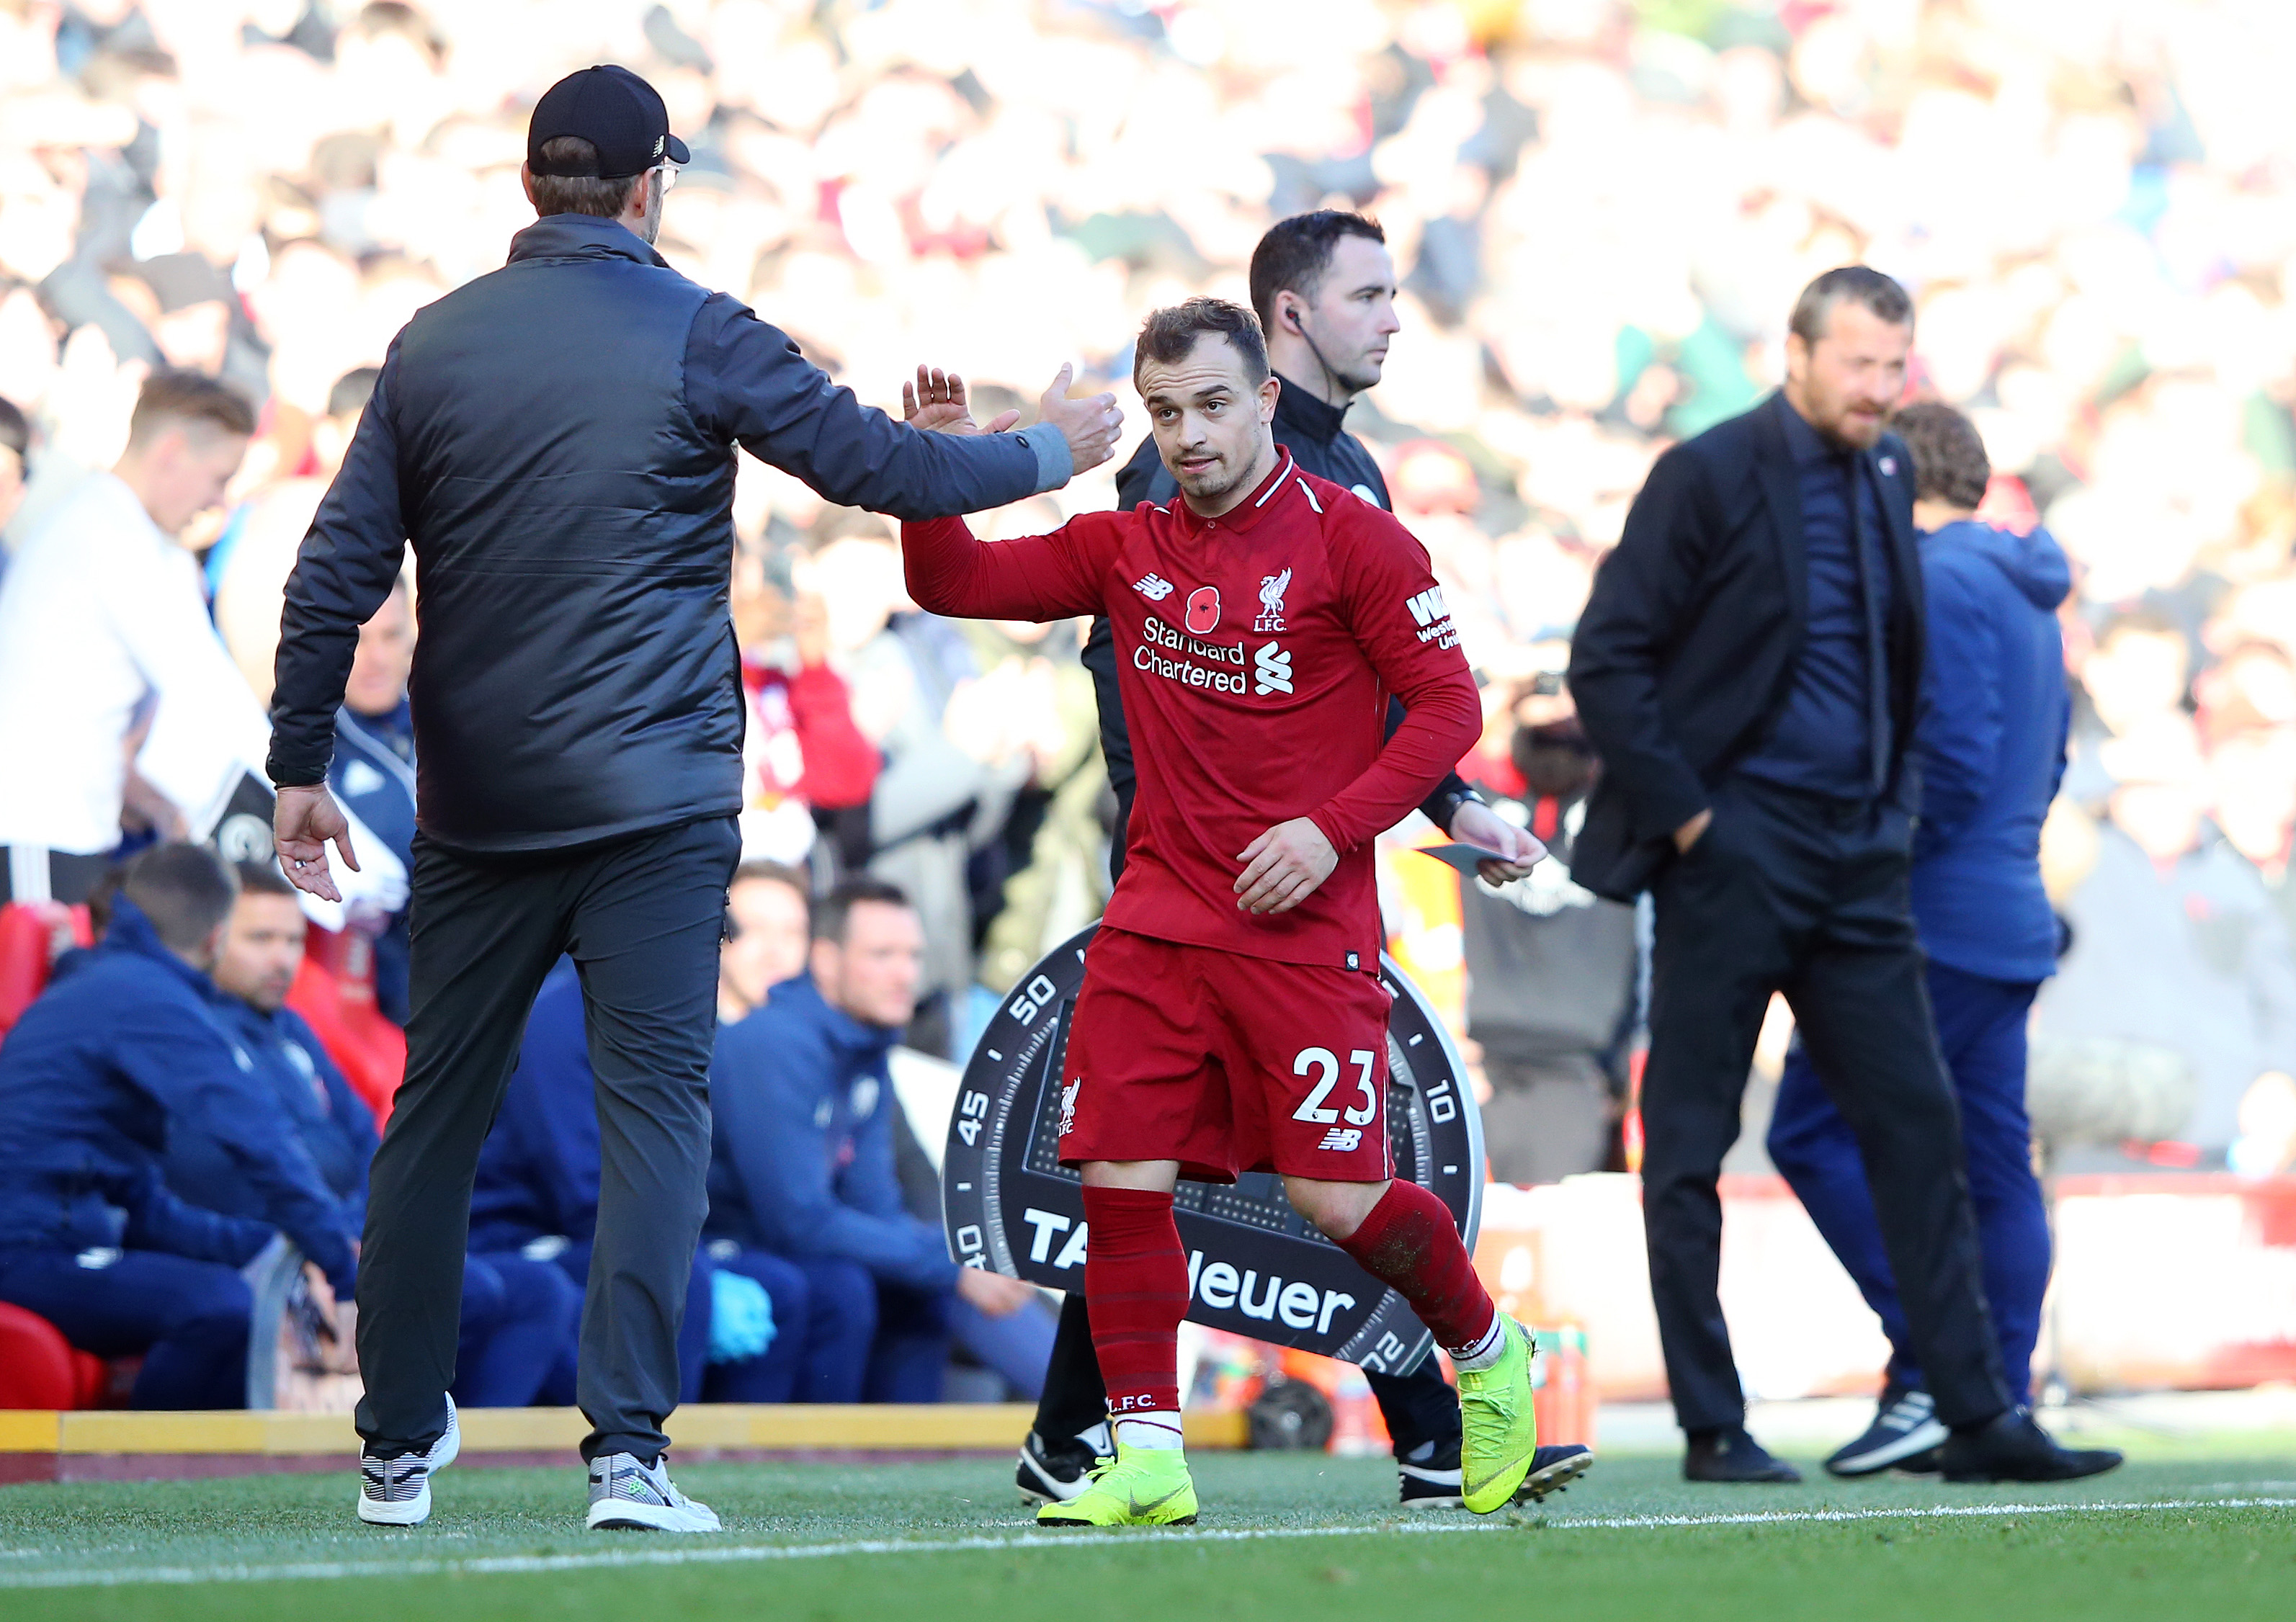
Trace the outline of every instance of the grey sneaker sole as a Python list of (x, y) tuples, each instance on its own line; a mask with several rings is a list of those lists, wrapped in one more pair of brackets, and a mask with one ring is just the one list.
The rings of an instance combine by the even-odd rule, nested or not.
[(602, 1500), (589, 1505), (586, 1526), (593, 1530), (640, 1530), (682, 1533), (710, 1533), (723, 1530), (719, 1518), (705, 1505), (689, 1502), (684, 1505), (659, 1505), (630, 1501)]
[(357, 1508), (360, 1520), (368, 1524), (393, 1527), (409, 1527), (422, 1524), (429, 1518), (432, 1508), (430, 1479), (455, 1461), (459, 1454), (460, 1440), (459, 1420), (449, 1397), (447, 1430), (435, 1445), (422, 1487), (414, 1498), (399, 1503), (381, 1503), (369, 1499), (363, 1487)]
[(373, 1525), (404, 1528), (420, 1525), (429, 1519), (432, 1508), (431, 1495), (427, 1479), (414, 1498), (395, 1503), (377, 1503), (366, 1497), (363, 1491), (357, 1508), (358, 1517), (363, 1522)]

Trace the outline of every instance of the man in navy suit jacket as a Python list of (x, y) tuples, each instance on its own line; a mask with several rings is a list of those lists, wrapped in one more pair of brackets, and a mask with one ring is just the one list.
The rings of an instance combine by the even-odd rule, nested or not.
[(1574, 853), (1573, 878), (1621, 901), (1649, 889), (1656, 902), (1650, 1053), (1643, 1085), (1644, 1214), (1654, 1303), (1690, 1479), (1747, 1482), (1798, 1479), (1745, 1433), (1743, 1399), (1718, 1298), (1720, 1159), (1739, 1134), (1741, 1099), (1769, 996), (1782, 992), (1860, 1146), (1890, 1266), (1905, 1287), (1909, 1331), (1949, 1438), (1941, 1462), (1953, 1479), (2041, 1479), (2090, 1473), (2013, 1405), (1979, 1281), (1978, 1249), (1954, 1102), (1928, 1004), (1906, 891), (1918, 781), (1910, 761), (1924, 658), (1924, 596), (1913, 523), (1911, 455), (1884, 427), (1903, 390), (1914, 334), (1911, 299), (1887, 275), (1858, 266), (1825, 273), (1803, 291), (1792, 317), (1784, 390), (1659, 458), (1595, 583), (1575, 638), (1569, 682), (1605, 768)]
[[(2040, 831), (2063, 770), (2070, 706), (2056, 610), (2071, 587), (2068, 561), (2045, 529), (2021, 536), (1976, 520), (1990, 465), (1976, 428), (1949, 406), (1931, 401), (1907, 408), (1896, 422), (1915, 458), (1931, 653), (1924, 683), (1929, 695), (1914, 740), (1923, 786), (1910, 878), (1911, 905), (1926, 959), (1927, 990), (1960, 1107), (1963, 1142), (1980, 1240), (1984, 1285), (2012, 1396), (2026, 1402), (2051, 1257), (2047, 1215), (2030, 1159), (2031, 1131), (2024, 1106), (2027, 1020), (2038, 987), (2054, 971), (2060, 930), (2039, 873)], [(1893, 1352), (1874, 1426), (1826, 1461), (1837, 1476), (1915, 1467), (1944, 1440), (1874, 1212), (1857, 1139), (1830, 1099), (1808, 1052), (1798, 1046), (1789, 1058), (1768, 1131), (1769, 1154), (1882, 1322)]]

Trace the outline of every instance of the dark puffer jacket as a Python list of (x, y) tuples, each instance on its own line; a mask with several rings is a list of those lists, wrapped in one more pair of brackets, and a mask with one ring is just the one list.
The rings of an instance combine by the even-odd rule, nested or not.
[(514, 238), (509, 263), (419, 311), (395, 340), (343, 467), (319, 509), (286, 590), (274, 699), (271, 777), (283, 786), (323, 780), (358, 627), (381, 605), (411, 538), (416, 560), (421, 635), (412, 678), (420, 828), (429, 839), (471, 852), (567, 848), (740, 809), (743, 697), (727, 607), (736, 444), (800, 479), (830, 500), (915, 519), (993, 508), (1062, 483), (1072, 468), (1066, 443), (1050, 429), (965, 438), (917, 432), (859, 403), (738, 301), (693, 284), (618, 222), (570, 214), (543, 218)]

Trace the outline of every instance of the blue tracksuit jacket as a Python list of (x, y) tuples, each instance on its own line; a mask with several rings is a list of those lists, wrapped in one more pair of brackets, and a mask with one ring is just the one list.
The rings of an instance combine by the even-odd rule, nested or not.
[(895, 1171), (890, 1120), (895, 1107), (887, 1059), (898, 1033), (869, 1026), (826, 1003), (808, 976), (775, 987), (765, 1007), (719, 1031), (712, 1068), (713, 1146), (707, 1234), (787, 1257), (838, 1258), (863, 1264), (882, 1282), (925, 1289), (949, 1287), (956, 1275), (940, 1231), (906, 1212)]
[[(373, 1113), (349, 1085), (306, 1021), (291, 1008), (268, 1013), (226, 993), (217, 998), (217, 1017), (256, 1063), (253, 1077), (281, 1120), (292, 1127), (328, 1190), (340, 1200), (345, 1226), (355, 1229), (364, 1222), (369, 1166), (379, 1138)], [(164, 1173), (169, 1189), (189, 1202), (232, 1215), (258, 1219), (263, 1213), (259, 1195), (234, 1174), (230, 1150), (210, 1133), (195, 1124), (177, 1122), (171, 1130)]]
[(1913, 910), (1923, 945), (1931, 959), (1972, 975), (2008, 983), (2038, 982), (2054, 972), (2059, 934), (2038, 872), (2039, 832), (2063, 769), (2070, 706), (2056, 610), (2071, 586), (2063, 552), (2044, 529), (2021, 537), (1974, 520), (1948, 525), (1921, 540), (1929, 634), (1924, 713), (1915, 735), (1923, 791), (1911, 881)]
[[(340, 1205), (254, 1076), (255, 1058), (225, 1024), (217, 994), (208, 977), (167, 949), (140, 909), (120, 897), (105, 942), (60, 964), (58, 976), (0, 1045), (0, 1246), (73, 1249), (121, 1245), (242, 1266), (279, 1228), (323, 1269), (340, 1296), (351, 1291), (355, 1264)], [(259, 1221), (191, 1208), (166, 1189), (162, 1172), (171, 1119), (195, 1123), (225, 1150), (234, 1178), (249, 1188)]]

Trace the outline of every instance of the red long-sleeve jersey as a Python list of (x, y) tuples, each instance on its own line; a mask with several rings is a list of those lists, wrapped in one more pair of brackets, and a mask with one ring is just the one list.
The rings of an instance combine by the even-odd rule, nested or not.
[[(956, 519), (902, 526), (908, 588), (922, 607), (957, 617), (1041, 619), (1105, 612), (1112, 621), (1120, 692), (1139, 772), (1125, 868), (1105, 922), (1138, 934), (1288, 962), (1374, 970), (1381, 936), (1370, 840), (1415, 807), (1480, 735), (1480, 700), (1423, 547), (1392, 516), (1339, 487), (1304, 473), (1281, 451), (1279, 467), (1245, 502), (1218, 519), (1201, 519), (1182, 502), (1078, 516), (1051, 535), (982, 544)], [(1337, 868), (1308, 899), (1287, 913), (1253, 915), (1236, 905), (1241, 851), (1270, 826), (1305, 815), (1340, 853)], [(1388, 693), (1402, 697), (1408, 717), (1382, 747)]]

